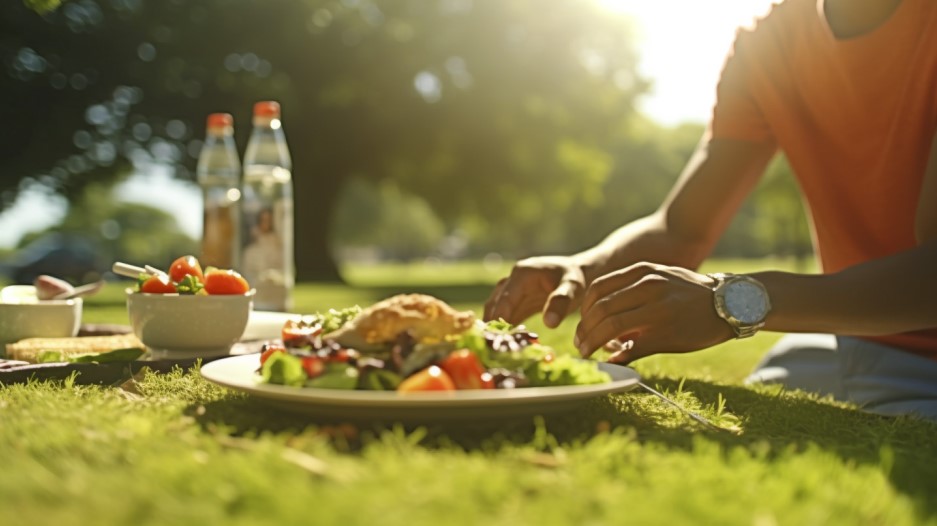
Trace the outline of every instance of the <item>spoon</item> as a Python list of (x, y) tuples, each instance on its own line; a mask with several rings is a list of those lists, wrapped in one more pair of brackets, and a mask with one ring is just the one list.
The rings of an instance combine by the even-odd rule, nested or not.
[(133, 265), (121, 262), (115, 262), (112, 267), (112, 271), (116, 274), (121, 275), (126, 277), (137, 278), (142, 274), (151, 275), (157, 275), (164, 274), (163, 272), (151, 266), (147, 265), (146, 268)]
[(53, 300), (65, 300), (92, 295), (96, 293), (104, 286), (105, 282), (103, 279), (98, 281), (76, 287), (70, 291), (66, 291), (49, 299)]

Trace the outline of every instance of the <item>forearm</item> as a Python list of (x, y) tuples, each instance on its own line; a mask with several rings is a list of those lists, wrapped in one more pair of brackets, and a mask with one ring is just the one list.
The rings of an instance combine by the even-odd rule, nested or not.
[(712, 247), (712, 243), (701, 240), (688, 239), (668, 228), (662, 214), (655, 213), (632, 222), (618, 229), (605, 238), (601, 243), (574, 256), (581, 262), (587, 283), (597, 277), (639, 262), (651, 262), (695, 269), (708, 255)]
[(691, 158), (675, 187), (657, 212), (632, 222), (615, 231), (595, 247), (576, 255), (581, 261), (586, 280), (590, 282), (597, 277), (639, 262), (649, 262), (696, 269), (708, 255), (742, 201), (754, 186), (775, 151), (774, 143), (755, 143), (733, 140), (704, 138)]
[(762, 272), (751, 275), (765, 284), (773, 308), (766, 319), (766, 330), (790, 332), (818, 332), (851, 335), (882, 335), (937, 327), (937, 241), (931, 241), (911, 250), (851, 267), (835, 274), (823, 275), (802, 275), (779, 272)]

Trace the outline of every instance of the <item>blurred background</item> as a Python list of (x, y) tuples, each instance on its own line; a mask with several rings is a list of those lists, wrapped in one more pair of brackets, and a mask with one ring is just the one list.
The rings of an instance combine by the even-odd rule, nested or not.
[[(294, 163), (297, 274), (300, 281), (339, 280), (350, 266), (396, 262), (481, 261), (494, 266), (535, 254), (571, 252), (593, 244), (619, 225), (654, 210), (678, 175), (703, 132), (711, 110), (719, 71), (737, 28), (770, 9), (770, 0), (652, 0), (159, 0), (12, 0), (0, 3), (0, 270), (6, 280), (28, 282), (38, 273), (51, 273), (77, 281), (106, 270), (114, 260), (163, 265), (180, 254), (197, 254), (203, 212), (194, 170), (209, 112), (232, 112), (239, 149), (243, 155), (254, 101), (279, 100)], [(810, 234), (790, 170), (779, 157), (722, 240), (716, 256), (810, 261)]]

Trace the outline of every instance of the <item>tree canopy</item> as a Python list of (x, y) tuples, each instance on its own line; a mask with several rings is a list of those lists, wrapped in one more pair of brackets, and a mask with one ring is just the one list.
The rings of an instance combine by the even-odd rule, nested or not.
[(652, 209), (675, 178), (702, 130), (698, 126), (664, 130), (640, 116), (634, 107), (650, 85), (639, 73), (630, 21), (581, 0), (396, 0), (197, 0), (70, 0), (57, 7), (55, 0), (28, 0), (32, 10), (17, 2), (0, 3), (0, 52), (8, 81), (1, 84), (3, 122), (0, 134), (0, 196), (5, 207), (29, 184), (43, 184), (76, 203), (89, 184), (115, 181), (152, 163), (173, 166), (179, 178), (191, 180), (207, 113), (224, 110), (235, 115), (237, 140), (244, 151), (253, 101), (279, 99), (294, 160), (298, 278), (311, 279), (336, 277), (329, 236), (340, 192), (348, 180), (393, 181), (393, 187), (428, 204), (446, 230), (465, 230), (484, 248), (517, 255), (550, 250), (568, 250), (593, 241), (612, 227)]

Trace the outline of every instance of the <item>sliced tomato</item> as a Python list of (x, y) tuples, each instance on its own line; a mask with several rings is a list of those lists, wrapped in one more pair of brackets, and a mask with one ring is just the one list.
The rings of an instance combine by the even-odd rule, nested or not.
[(449, 375), (439, 367), (435, 366), (431, 366), (415, 373), (401, 382), (396, 391), (403, 392), (436, 391), (450, 391), (456, 389), (455, 385)]
[(302, 366), (307, 375), (311, 379), (319, 376), (325, 371), (325, 362), (320, 358), (316, 356), (306, 356), (302, 358)]
[(330, 362), (336, 362), (347, 363), (350, 358), (348, 350), (343, 348), (334, 351), (330, 354), (329, 359)]
[(169, 277), (165, 275), (153, 275), (145, 280), (140, 287), (140, 292), (156, 294), (177, 293), (176, 285), (171, 281)]
[(250, 289), (248, 282), (239, 274), (233, 270), (219, 270), (215, 269), (208, 272), (204, 277), (205, 290), (208, 294), (219, 295), (234, 295), (247, 293)]
[(458, 389), (490, 389), (494, 388), (494, 383), (490, 374), (486, 376), (486, 370), (476, 355), (467, 349), (461, 349), (450, 353), (439, 365), (448, 375), (452, 380)]
[(200, 262), (193, 256), (190, 255), (177, 258), (171, 265), (169, 269), (169, 275), (173, 282), (181, 282), (185, 276), (190, 275), (196, 277), (199, 281), (204, 282), (204, 277)]
[(278, 352), (286, 352), (286, 348), (276, 345), (268, 344), (265, 345), (260, 357), (261, 366), (268, 360), (270, 356)]
[(316, 336), (322, 332), (322, 328), (321, 324), (315, 323), (311, 323), (301, 320), (288, 320), (284, 325), (281, 331), (281, 337), (284, 342), (303, 339), (310, 337)]

